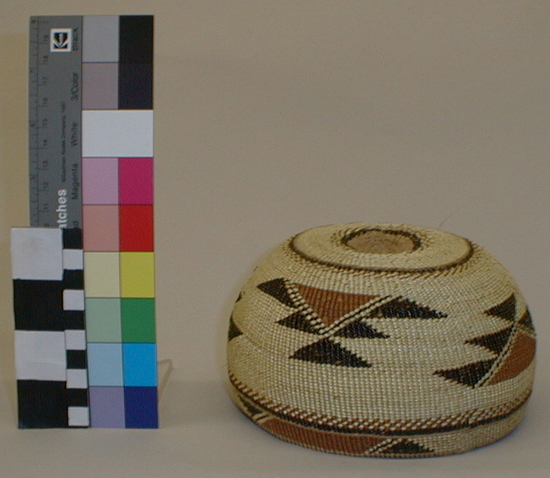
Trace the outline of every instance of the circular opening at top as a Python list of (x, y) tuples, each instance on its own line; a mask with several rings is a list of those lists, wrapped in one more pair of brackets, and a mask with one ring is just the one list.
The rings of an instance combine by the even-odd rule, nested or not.
[(419, 239), (414, 235), (402, 231), (382, 230), (371, 229), (356, 232), (344, 238), (344, 243), (356, 251), (361, 253), (382, 254), (391, 254), (407, 252), (412, 252), (421, 245)]

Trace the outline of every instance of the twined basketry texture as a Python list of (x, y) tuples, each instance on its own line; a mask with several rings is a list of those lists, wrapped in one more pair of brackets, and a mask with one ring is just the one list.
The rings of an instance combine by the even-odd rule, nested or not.
[(275, 248), (257, 268), (239, 295), (229, 324), (228, 365), (234, 400), (241, 411), (263, 429), (286, 441), (322, 451), (359, 456), (400, 457), (423, 457), (460, 453), (495, 441), (510, 433), (519, 422), (531, 392), (534, 373), (535, 335), (529, 311), (517, 286), (505, 269), (484, 249), (463, 238), (437, 230), (405, 225), (356, 223), (315, 228), (297, 235)]

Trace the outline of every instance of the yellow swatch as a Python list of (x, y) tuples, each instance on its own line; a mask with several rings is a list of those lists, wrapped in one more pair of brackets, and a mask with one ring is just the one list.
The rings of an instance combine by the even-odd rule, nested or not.
[(154, 257), (154, 252), (120, 252), (120, 290), (122, 298), (153, 298), (155, 294)]

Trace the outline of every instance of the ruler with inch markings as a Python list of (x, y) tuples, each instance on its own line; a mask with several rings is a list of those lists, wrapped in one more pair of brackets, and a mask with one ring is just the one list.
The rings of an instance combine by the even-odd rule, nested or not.
[(81, 182), (82, 150), (81, 146), (82, 124), (81, 114), (82, 106), (81, 90), (82, 68), (82, 50), (81, 45), (82, 17), (78, 16), (44, 17), (32, 17), (30, 24), (29, 77), (29, 191), (31, 227), (81, 227), (82, 215)]

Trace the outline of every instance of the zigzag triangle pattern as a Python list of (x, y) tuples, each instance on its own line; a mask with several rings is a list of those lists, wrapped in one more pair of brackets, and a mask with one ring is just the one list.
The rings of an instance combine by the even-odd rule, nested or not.
[(491, 369), (495, 360), (490, 360), (486, 361), (483, 361), (472, 363), (460, 368), (447, 370), (436, 371), (435, 374), (436, 374), (454, 382), (474, 388)]
[[(259, 290), (273, 297), (283, 304), (292, 308), (297, 311), (278, 321), (279, 325), (317, 335), (329, 332), (344, 316), (349, 315), (352, 321), (354, 311), (360, 312), (365, 306), (380, 298), (378, 296), (370, 295), (353, 294), (337, 292), (292, 283), (280, 278), (261, 283), (257, 286)], [(355, 327), (350, 328), (347, 332), (342, 332), (342, 337), (353, 338), (385, 338), (386, 336), (365, 323), (361, 323)]]
[(500, 354), (506, 346), (513, 331), (513, 327), (509, 327), (495, 333), (479, 337), (466, 341), (467, 344), (479, 345), (497, 354)]
[(372, 367), (369, 363), (364, 360), (343, 347), (327, 338), (320, 341), (304, 347), (298, 350), (291, 358), (321, 364), (325, 364), (350, 367), (356, 368), (361, 367)]
[[(535, 339), (519, 331), (515, 332), (517, 326), (513, 325), (494, 333), (467, 340), (465, 344), (481, 346), (497, 355), (496, 359), (477, 362), (455, 369), (435, 371), (435, 374), (460, 384), (475, 387), (481, 384), (493, 385), (515, 377), (525, 370), (531, 363), (535, 355)], [(484, 312), (487, 315), (500, 318), (509, 322), (516, 322), (517, 307), (516, 298), (513, 293), (502, 302)], [(527, 310), (516, 324), (523, 326), (529, 331), (533, 332), (530, 314)], [(504, 355), (505, 359), (495, 368), (493, 367)]]
[(282, 440), (316, 450), (360, 457), (421, 458), (461, 453), (497, 441), (510, 433), (518, 425), (533, 390), (535, 335), (525, 301), (512, 278), (485, 249), (463, 238), (440, 231), (394, 224), (352, 224), (318, 227), (295, 236), (275, 247), (244, 285), (241, 302), (234, 308), (231, 335), (237, 335), (226, 348), (232, 397), (241, 411), (258, 426)]
[[(365, 321), (364, 310), (381, 299), (379, 295), (355, 294), (327, 290), (290, 282), (281, 277), (258, 284), (257, 288), (286, 306), (290, 307), (296, 311), (277, 322), (279, 325), (310, 334), (330, 336), (319, 341), (301, 348), (293, 354), (290, 358), (322, 364), (352, 367), (371, 367), (368, 362), (329, 338), (332, 336), (350, 339), (388, 339), (389, 335), (380, 332)], [(402, 297), (398, 297), (375, 308), (366, 316), (370, 318), (440, 319), (448, 316), (447, 315)], [(234, 333), (234, 324), (230, 325), (230, 335)], [(341, 323), (344, 319), (350, 321), (341, 327)]]
[(433, 310), (427, 307), (418, 305), (416, 302), (402, 298), (397, 298), (379, 307), (372, 312), (368, 317), (387, 318), (397, 318), (420, 319), (435, 319), (447, 317), (446, 314)]
[(510, 322), (514, 322), (516, 317), (516, 299), (514, 293), (502, 302), (486, 311), (485, 310), (485, 314), (501, 318)]
[(359, 320), (351, 323), (336, 333), (335, 336), (346, 338), (389, 338), (389, 336), (378, 331), (363, 321)]
[(279, 324), (292, 329), (298, 330), (312, 334), (318, 334), (319, 332), (305, 316), (301, 312), (297, 312), (277, 322)]
[(367, 304), (378, 297), (374, 295), (365, 295), (345, 293), (338, 292), (311, 287), (298, 284), (294, 285), (304, 300), (321, 320), (324, 325), (328, 327), (345, 315)]
[(260, 290), (269, 295), (275, 298), (280, 302), (286, 305), (294, 308), (295, 304), (293, 300), (290, 296), (287, 289), (285, 279), (279, 278), (266, 282), (262, 283), (257, 286)]
[(518, 375), (530, 365), (534, 358), (536, 345), (535, 339), (523, 333), (519, 332), (516, 337), (512, 346), (509, 354), (501, 365), (496, 373), (492, 378), (489, 383), (491, 385), (516, 377)]

